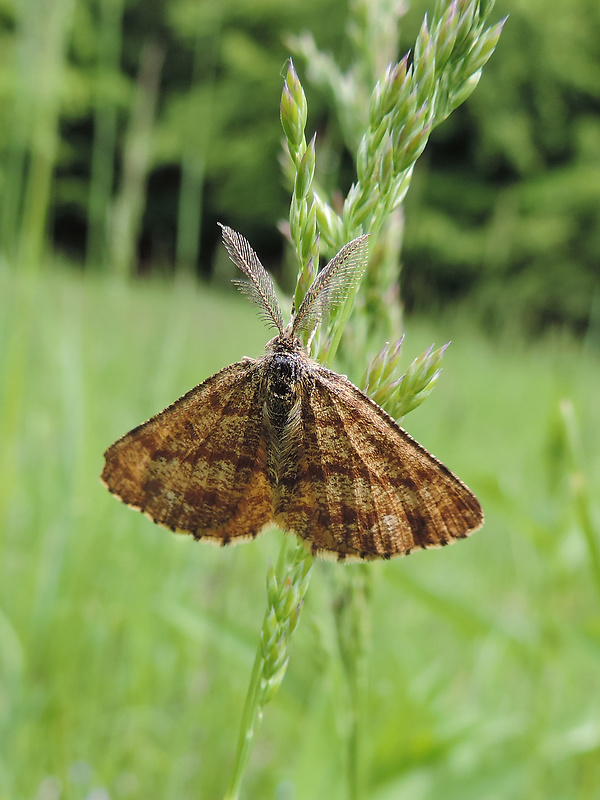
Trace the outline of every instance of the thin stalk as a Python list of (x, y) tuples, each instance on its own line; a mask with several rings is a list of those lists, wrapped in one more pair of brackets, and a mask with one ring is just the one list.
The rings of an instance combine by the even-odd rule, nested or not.
[(241, 721), (240, 730), (235, 758), (229, 784), (224, 796), (224, 800), (238, 800), (244, 774), (253, 748), (255, 736), (262, 720), (262, 711), (259, 707), (257, 701), (262, 673), (263, 661), (261, 645), (259, 644), (256, 654), (251, 675), (250, 682)]
[(0, 526), (4, 526), (6, 512), (16, 478), (16, 474), (14, 466), (17, 461), (17, 445), (23, 422), (26, 373), (32, 337), (32, 328), (31, 324), (35, 307), (35, 293), (36, 287), (34, 276), (24, 271), (17, 281), (11, 308), (7, 309), (10, 321), (7, 338), (0, 363), (0, 440), (2, 444), (0, 451)]
[[(263, 656), (262, 641), (259, 641), (255, 657), (242, 717), (235, 759), (229, 785), (224, 796), (224, 800), (238, 800), (242, 781), (254, 743), (255, 736), (262, 721), (263, 711), (258, 702), (263, 671)], [(284, 535), (276, 567), (278, 574), (286, 559), (288, 544), (288, 537)], [(270, 611), (270, 607), (268, 607), (263, 621), (263, 628)]]
[(275, 570), (270, 567), (267, 578), (267, 592), (268, 600), (241, 721), (236, 753), (229, 783), (223, 800), (238, 800), (243, 779), (263, 716), (264, 707), (277, 691), (284, 677), (288, 662), (287, 645), (298, 624), (304, 597), (308, 587), (312, 564), (312, 556), (295, 537), (286, 535), (283, 540)]
[(588, 550), (592, 574), (597, 592), (600, 597), (600, 555), (599, 536), (593, 523), (589, 490), (583, 467), (584, 460), (583, 449), (579, 427), (572, 402), (564, 399), (560, 404), (560, 412), (565, 438), (569, 452), (569, 458), (571, 463), (570, 476), (570, 487), (580, 528), (584, 536)]
[(201, 250), (201, 226), (206, 166), (206, 155), (210, 140), (215, 99), (217, 58), (220, 45), (221, 18), (218, 14), (209, 38), (203, 21), (198, 27), (196, 34), (192, 80), (193, 91), (202, 88), (201, 103), (196, 99), (191, 101), (187, 114), (187, 130), (181, 158), (181, 179), (178, 204), (176, 245), (176, 262), (178, 270), (194, 272)]
[(105, 262), (108, 230), (108, 215), (114, 180), (115, 150), (117, 135), (117, 111), (114, 103), (105, 96), (105, 86), (106, 76), (112, 76), (118, 72), (122, 45), (122, 19), (124, 7), (123, 0), (104, 0), (101, 5), (98, 43), (96, 96), (94, 114), (94, 132), (88, 205), (88, 230), (86, 260), (88, 265), (97, 266)]
[(343, 574), (341, 594), (335, 605), (339, 652), (347, 683), (349, 704), (348, 723), (346, 737), (346, 768), (348, 795), (351, 800), (359, 800), (364, 794), (365, 775), (362, 743), (362, 734), (365, 724), (368, 683), (368, 670), (367, 657), (369, 634), (369, 601), (371, 572), (366, 565), (362, 564)]
[(115, 274), (125, 277), (131, 270), (135, 254), (135, 247), (144, 209), (145, 199), (145, 189), (149, 171), (151, 154), (151, 146), (160, 81), (165, 52), (164, 46), (155, 41), (147, 41), (142, 49), (135, 101), (130, 120), (124, 150), (121, 185), (114, 201), (111, 216), (110, 249), (111, 264)]
[(28, 118), (30, 128), (30, 162), (27, 174), (18, 250), (18, 260), (21, 267), (35, 270), (40, 266), (44, 245), (52, 180), (58, 145), (58, 126), (61, 83), (66, 56), (67, 41), (73, 10), (73, 0), (44, 1), (33, 12), (27, 22), (28, 48), (35, 61), (29, 67), (36, 80), (29, 85), (29, 100), (35, 110)]
[(15, 10), (15, 34), (13, 78), (11, 82), (12, 98), (12, 106), (6, 118), (11, 118), (11, 124), (6, 126), (6, 141), (2, 164), (2, 173), (4, 177), (2, 188), (3, 201), (0, 205), (0, 242), (3, 252), (14, 258), (16, 254), (26, 181), (26, 164), (33, 109), (32, 104), (28, 101), (29, 91), (28, 73), (30, 58), (29, 51), (32, 45), (29, 41), (27, 7), (16, 5)]

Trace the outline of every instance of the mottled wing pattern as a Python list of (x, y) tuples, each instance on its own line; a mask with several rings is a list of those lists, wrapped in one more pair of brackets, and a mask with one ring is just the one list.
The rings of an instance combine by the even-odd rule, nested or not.
[(273, 517), (272, 491), (266, 476), (266, 455), (262, 427), (262, 407), (256, 362), (248, 359), (229, 366), (206, 380), (159, 414), (122, 437), (106, 451), (102, 479), (110, 491), (124, 502), (144, 512), (156, 522), (174, 531), (187, 532), (198, 538), (207, 538), (226, 543), (255, 536)]
[(483, 515), (478, 501), (468, 488), (442, 464), (417, 443), (380, 408), (344, 377), (315, 365), (313, 374), (315, 383), (313, 390), (304, 392), (302, 400), (302, 440), (296, 483), (286, 503), (278, 511), (275, 518), (278, 525), (293, 531), (311, 543), (313, 552), (340, 558), (375, 559), (407, 554), (415, 549), (441, 546), (468, 535), (482, 525)]

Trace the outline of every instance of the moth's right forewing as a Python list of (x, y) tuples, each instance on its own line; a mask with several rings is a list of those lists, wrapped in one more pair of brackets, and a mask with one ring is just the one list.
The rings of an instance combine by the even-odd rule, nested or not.
[(109, 490), (125, 503), (144, 512), (156, 522), (176, 531), (188, 532), (199, 538), (210, 538), (226, 543), (230, 540), (245, 539), (257, 534), (272, 518), (272, 491), (266, 478), (266, 456), (262, 425), (260, 363), (249, 359), (226, 367), (186, 394), (159, 414), (122, 437), (105, 452), (106, 462), (102, 477)]
[(284, 511), (277, 519), (278, 524), (286, 526), (311, 543), (314, 552), (344, 558), (386, 558), (407, 553), (415, 549), (440, 546), (464, 537), (481, 526), (483, 517), (479, 503), (474, 495), (459, 479), (400, 428), (385, 412), (344, 377), (316, 365), (314, 388), (303, 396), (303, 443), (296, 490)]

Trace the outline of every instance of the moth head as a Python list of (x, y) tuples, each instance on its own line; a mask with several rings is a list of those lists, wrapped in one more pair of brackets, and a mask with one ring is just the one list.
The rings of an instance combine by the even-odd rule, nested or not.
[(283, 332), (273, 338), (266, 344), (265, 349), (267, 353), (294, 353), (301, 352), (304, 348), (301, 340), (297, 337), (292, 335), (292, 320), (286, 327)]

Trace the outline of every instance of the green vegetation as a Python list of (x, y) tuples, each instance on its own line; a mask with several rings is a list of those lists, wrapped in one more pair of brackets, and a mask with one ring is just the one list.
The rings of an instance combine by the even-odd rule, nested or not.
[[(306, 131), (321, 128), (316, 147), (305, 139), (301, 87), (287, 74), (288, 104), (281, 116), (292, 159), (285, 176), (294, 183), (289, 229), (301, 269), (295, 295), (301, 297), (315, 267), (317, 220), (324, 248), (334, 250), (365, 227), (379, 233), (377, 250), (337, 356), (357, 383), (375, 352), (368, 385), (399, 413), (408, 412), (438, 383), (438, 389), (405, 425), (477, 491), (488, 517), (483, 531), (454, 547), (368, 568), (315, 563), (303, 618), (287, 651), (277, 624), (264, 615), (265, 563), (276, 560), (282, 535), (274, 532), (247, 546), (219, 551), (169, 534), (111, 500), (98, 481), (102, 452), (111, 441), (225, 364), (260, 352), (268, 336), (244, 300), (195, 282), (190, 272), (211, 259), (202, 236), (219, 217), (244, 231), (268, 264), (274, 220), (285, 216), (285, 199), (274, 164), (281, 145), (276, 111), (285, 54), (280, 35), (309, 23), (320, 46), (326, 31), (337, 53), (342, 28), (329, 25), (338, 4), (273, 2), (135, 4), (120, 0), (42, 2), (0, 5), (4, 59), (0, 69), (0, 169), (0, 499), (0, 797), (18, 800), (220, 797), (233, 771), (234, 797), (249, 753), (234, 750), (261, 619), (263, 638), (264, 685), (253, 682), (241, 732), (252, 728), (274, 693), (244, 778), (244, 797), (418, 799), (502, 797), (592, 799), (600, 782), (600, 615), (598, 360), (592, 303), (599, 212), (591, 182), (596, 125), (587, 104), (598, 92), (586, 72), (597, 57), (586, 45), (596, 9), (581, 10), (586, 36), (570, 33), (572, 68), (556, 90), (552, 68), (535, 81), (536, 102), (510, 125), (526, 64), (559, 64), (556, 51), (511, 44), (493, 96), (503, 107), (471, 105), (440, 128), (426, 166), (418, 175), (407, 219), (405, 294), (411, 307), (435, 311), (449, 295), (464, 301), (434, 319), (409, 317), (402, 351), (393, 344), (400, 326), (398, 264), (404, 219), (400, 207), (415, 161), (434, 127), (462, 102), (496, 41), (492, 30), (482, 54), (459, 43), (446, 69), (442, 13), (456, 13), (441, 2), (417, 36), (413, 71), (388, 70), (370, 105), (363, 102), (383, 68), (376, 59), (397, 60), (395, 32), (362, 0), (351, 3), (349, 73), (339, 69), (306, 37), (287, 40), (315, 82), (338, 101), (339, 130), (317, 103)], [(511, 15), (516, 30), (543, 38), (555, 22), (523, 6)], [(350, 302), (333, 321), (335, 336), (316, 341), (319, 357), (332, 358)], [(139, 260), (144, 269), (174, 265), (175, 276), (126, 282)], [(268, 603), (287, 609), (285, 581), (276, 586), (269, 570)], [(340, 156), (343, 138), (359, 179), (344, 199), (337, 190), (356, 178)], [(86, 262), (86, 271), (59, 265), (58, 249)], [(547, 326), (542, 339), (526, 345), (522, 332)], [(478, 153), (477, 177), (462, 158), (466, 148)], [(391, 371), (409, 375), (392, 398)], [(560, 99), (574, 98), (568, 114), (556, 115)], [(283, 265), (283, 284), (293, 294), (292, 270)], [(477, 326), (482, 321), (497, 334), (492, 345)], [(482, 42), (483, 21), (466, 43)]]
[[(245, 692), (264, 609), (266, 561), (276, 560), (281, 534), (268, 532), (256, 542), (224, 551), (172, 535), (114, 501), (98, 482), (103, 449), (120, 434), (229, 361), (261, 353), (268, 334), (244, 298), (182, 283), (155, 280), (129, 286), (56, 268), (27, 287), (4, 269), (0, 274), (0, 293), (14, 302), (0, 325), (0, 352), (5, 376), (11, 324), (28, 312), (31, 322), (12, 367), (16, 380), (3, 384), (3, 412), (12, 407), (13, 429), (3, 433), (0, 497), (3, 537), (0, 565), (0, 796), (8, 798), (86, 798), (94, 787), (104, 787), (110, 798), (162, 798), (221, 797), (230, 770)], [(593, 799), (599, 782), (600, 654), (599, 595), (573, 489), (586, 486), (597, 542), (600, 463), (600, 431), (597, 424), (600, 366), (598, 356), (580, 343), (559, 335), (526, 347), (517, 337), (490, 344), (461, 318), (409, 321), (404, 367), (430, 343), (452, 339), (436, 392), (406, 420), (410, 431), (476, 489), (488, 517), (483, 531), (448, 549), (410, 555), (409, 559), (369, 566), (373, 573), (368, 657), (370, 681), (364, 732), (367, 798), (499, 797)], [(345, 684), (334, 619), (341, 601), (339, 565), (317, 562), (285, 680), (268, 710), (247, 773), (246, 797), (344, 798)], [(559, 402), (573, 401), (582, 443), (575, 463), (566, 444)]]
[[(243, 233), (277, 265), (282, 247), (273, 222), (286, 217), (288, 200), (277, 163), (282, 135), (274, 111), (280, 96), (280, 70), (292, 50), (301, 76), (314, 79), (308, 130), (316, 130), (320, 178), (327, 187), (348, 186), (356, 175), (342, 144), (354, 151), (355, 130), (346, 110), (361, 97), (338, 91), (335, 98), (304, 35), (309, 29), (320, 51), (331, 52), (344, 69), (351, 66), (355, 45), (361, 46), (360, 24), (345, 28), (350, 9), (374, 31), (395, 40), (395, 24), (372, 19), (373, 2), (351, 0), (234, 0), (224, 3), (172, 0), (168, 3), (99, 0), (0, 0), (0, 251), (12, 260), (38, 255), (46, 247), (102, 269), (199, 269), (208, 275), (219, 240), (215, 222), (224, 221)], [(410, 194), (404, 246), (404, 299), (411, 307), (428, 308), (467, 296), (479, 318), (493, 331), (518, 317), (533, 331), (564, 321), (581, 333), (594, 315), (593, 298), (600, 274), (600, 137), (598, 113), (600, 98), (599, 4), (585, 0), (547, 0), (542, 9), (534, 0), (497, 0), (494, 18), (509, 16), (498, 57), (487, 66), (482, 85), (465, 107), (435, 131)], [(414, 0), (400, 21), (400, 47), (396, 53), (380, 46), (369, 48), (378, 75), (413, 46), (425, 12), (432, 14), (434, 2)], [(386, 3), (391, 19), (402, 4)], [(359, 74), (363, 89), (373, 73)], [(510, 318), (500, 310), (509, 304)]]

